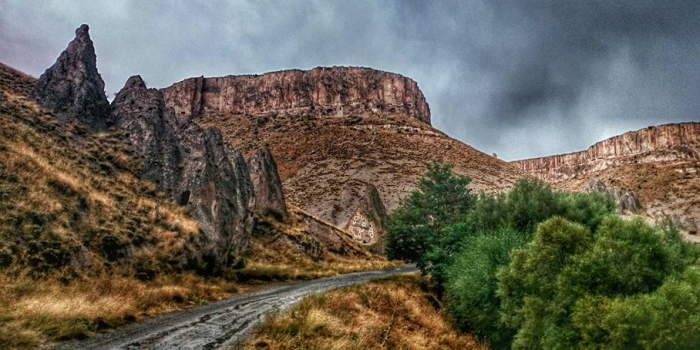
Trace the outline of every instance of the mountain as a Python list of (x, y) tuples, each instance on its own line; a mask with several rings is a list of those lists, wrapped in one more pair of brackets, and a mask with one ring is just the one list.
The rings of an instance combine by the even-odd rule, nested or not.
[[(225, 140), (217, 128), (204, 128), (187, 117), (179, 116), (166, 105), (163, 93), (157, 89), (148, 88), (140, 76), (131, 76), (110, 104), (104, 94), (104, 83), (97, 69), (96, 55), (87, 24), (75, 30), (75, 38), (38, 80), (0, 64), (0, 114), (3, 124), (0, 146), (0, 194), (3, 200), (0, 220), (0, 267), (26, 268), (40, 274), (64, 271), (77, 275), (116, 272), (151, 279), (157, 274), (191, 270), (216, 275), (245, 259), (253, 263), (270, 263), (257, 254), (268, 243), (278, 249), (277, 261), (308, 261), (309, 268), (316, 268), (317, 262), (360, 259), (372, 263), (381, 260), (356, 244), (345, 230), (328, 228), (314, 216), (299, 209), (288, 211), (274, 157), (262, 146), (247, 160)], [(270, 209), (279, 214), (270, 216)]]
[[(191, 118), (203, 127), (214, 127), (221, 130), (224, 139), (248, 157), (264, 145), (274, 155), (284, 187), (287, 201), (337, 226), (348, 229), (354, 221), (358, 239), (365, 244), (374, 244), (383, 233), (382, 212), (390, 212), (397, 207), (401, 199), (413, 190), (418, 177), (425, 171), (425, 163), (438, 159), (453, 164), (455, 172), (472, 178), (471, 187), (476, 191), (494, 191), (510, 188), (524, 173), (516, 167), (451, 138), (431, 126), (430, 109), (416, 82), (398, 74), (357, 67), (319, 67), (308, 71), (290, 70), (254, 75), (190, 78), (162, 89), (166, 104), (180, 117)], [(364, 210), (375, 214), (358, 213), (361, 202)], [(375, 203), (370, 211), (366, 203)]]
[(553, 184), (559, 188), (573, 190), (587, 190), (597, 186), (601, 182), (621, 194), (633, 192), (639, 199), (641, 206), (638, 213), (658, 221), (668, 216), (690, 233), (696, 233), (700, 225), (700, 178), (700, 122), (688, 122), (653, 126), (619, 135), (597, 143), (583, 151), (560, 155), (515, 161), (511, 163), (531, 175)]

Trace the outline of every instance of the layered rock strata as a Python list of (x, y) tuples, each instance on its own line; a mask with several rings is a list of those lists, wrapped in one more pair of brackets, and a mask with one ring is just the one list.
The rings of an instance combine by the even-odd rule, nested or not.
[(308, 71), (298, 70), (288, 70), (258, 75), (248, 75), (207, 78), (202, 77), (186, 79), (162, 90), (165, 97), (166, 104), (174, 109), (178, 115), (198, 116), (204, 113), (229, 113), (259, 116), (294, 115), (335, 116), (344, 117), (358, 114), (387, 112), (406, 114), (430, 125), (430, 109), (416, 82), (409, 78), (397, 74), (359, 67), (335, 67), (329, 68), (319, 67)]
[(633, 131), (598, 142), (584, 151), (552, 156), (515, 161), (511, 163), (525, 172), (543, 180), (553, 182), (562, 181), (576, 176), (603, 170), (616, 165), (633, 163), (680, 162), (700, 160), (700, 123), (691, 122), (689, 123), (667, 124)]
[(104, 92), (105, 84), (97, 70), (96, 59), (93, 43), (89, 35), (89, 27), (83, 23), (75, 32), (75, 37), (60, 55), (55, 63), (43, 73), (30, 93), (29, 97), (45, 108), (52, 109), (60, 118), (68, 120), (78, 120), (93, 129), (99, 129), (105, 127), (105, 116), (110, 106)]

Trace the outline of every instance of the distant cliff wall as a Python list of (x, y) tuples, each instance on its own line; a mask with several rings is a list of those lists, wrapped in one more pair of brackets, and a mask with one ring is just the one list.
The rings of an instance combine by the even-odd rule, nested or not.
[(605, 169), (614, 165), (635, 163), (674, 162), (694, 160), (700, 160), (700, 123), (696, 122), (669, 124), (646, 128), (630, 132), (604, 140), (595, 144), (584, 151), (552, 156), (510, 162), (527, 173), (545, 181), (556, 182), (568, 179), (578, 174), (585, 174)]
[(367, 68), (355, 67), (319, 67), (308, 71), (296, 70), (288, 70), (257, 75), (248, 75), (207, 78), (190, 78), (162, 89), (167, 106), (174, 108), (178, 116), (196, 116), (206, 112), (227, 112), (256, 115), (272, 115), (276, 114), (289, 115), (348, 116), (370, 112), (380, 113), (385, 112), (403, 113), (430, 124), (430, 110), (423, 94), (414, 80), (400, 75)]

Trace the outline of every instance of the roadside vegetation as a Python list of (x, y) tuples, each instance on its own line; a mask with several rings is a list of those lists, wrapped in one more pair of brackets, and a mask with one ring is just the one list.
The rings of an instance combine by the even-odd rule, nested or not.
[(470, 336), (457, 333), (454, 329), (444, 318), (434, 295), (424, 279), (417, 275), (413, 274), (372, 281), (318, 295), (305, 298), (301, 303), (282, 313), (270, 315), (244, 347), (246, 349), (409, 349), (489, 349)]
[(436, 286), (453, 322), (461, 331), (473, 334), (495, 349), (692, 349), (700, 347), (700, 298), (697, 293), (700, 287), (700, 248), (684, 241), (676, 228), (669, 224), (653, 227), (640, 218), (628, 220), (617, 216), (612, 199), (593, 193), (570, 193), (553, 191), (548, 185), (534, 180), (521, 179), (509, 193), (473, 195), (466, 187), (470, 179), (452, 174), (450, 165), (432, 162), (417, 188), (390, 217), (387, 247), (389, 258), (415, 262)]

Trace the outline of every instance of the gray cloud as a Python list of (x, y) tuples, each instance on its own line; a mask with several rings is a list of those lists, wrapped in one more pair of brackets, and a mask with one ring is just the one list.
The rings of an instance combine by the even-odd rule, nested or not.
[(72, 37), (73, 31), (80, 23), (89, 23), (98, 56), (98, 66), (106, 82), (108, 96), (117, 91), (131, 74), (141, 74), (151, 86), (162, 87), (191, 76), (260, 73), (273, 70), (335, 65), (367, 66), (404, 74), (416, 80), (430, 102), (434, 126), (487, 153), (495, 152), (507, 160), (579, 150), (605, 137), (660, 123), (700, 120), (700, 60), (700, 2), (675, 0), (561, 1), (528, 0), (438, 1), (249, 1), (166, 2), (162, 1), (41, 1), (7, 0), (0, 2), (0, 61), (37, 76), (54, 61)]

